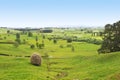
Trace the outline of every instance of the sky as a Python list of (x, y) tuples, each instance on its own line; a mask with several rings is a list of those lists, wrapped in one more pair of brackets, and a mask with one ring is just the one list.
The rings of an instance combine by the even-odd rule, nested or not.
[(103, 26), (109, 23), (111, 24), (115, 22), (120, 20), (120, 0), (0, 0), (0, 27), (38, 27), (57, 27), (76, 26)]

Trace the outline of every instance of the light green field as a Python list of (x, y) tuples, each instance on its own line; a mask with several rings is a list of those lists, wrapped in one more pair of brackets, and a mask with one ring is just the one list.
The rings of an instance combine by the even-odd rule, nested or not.
[[(0, 44), (0, 54), (7, 54), (11, 56), (6, 56), (0, 55), (0, 80), (119, 80), (120, 78), (120, 66), (119, 68), (120, 62), (120, 56), (119, 52), (108, 54), (104, 54), (98, 55), (97, 50), (100, 46), (100, 45), (91, 44), (83, 42), (77, 42), (67, 43), (66, 40), (58, 40), (57, 44), (54, 44), (52, 40), (50, 41), (46, 38), (45, 40), (44, 38), (45, 47), (42, 49), (37, 49), (39, 48), (32, 49), (30, 48), (30, 44), (35, 44), (35, 39), (36, 33), (34, 33), (34, 37), (27, 37), (26, 35), (22, 35), (20, 40), (28, 38), (27, 42), (29, 42), (27, 44), (23, 44), (16, 48), (11, 44)], [(41, 56), (43, 56), (47, 53), (48, 54), (50, 58), (48, 59), (42, 57), (42, 65), (40, 66), (35, 66), (30, 64), (30, 57), (25, 57), (27, 56), (31, 56), (32, 52), (33, 54), (34, 52), (38, 52)], [(15, 35), (11, 34), (9, 37), (8, 35), (6, 40), (0, 40), (1, 41), (5, 41), (10, 40), (14, 41), (15, 37)], [(73, 51), (70, 49), (72, 48), (67, 46), (70, 45), (74, 46), (75, 51)], [(39, 43), (43, 42), (42, 41), (41, 35), (39, 33)], [(49, 62), (49, 69), (48, 71), (47, 64)], [(52, 34), (44, 34), (49, 36), (46, 37), (48, 37)], [(0, 37), (6, 36), (6, 34), (5, 34)], [(62, 45), (62, 48), (59, 46)], [(70, 32), (69, 35), (71, 35)]]

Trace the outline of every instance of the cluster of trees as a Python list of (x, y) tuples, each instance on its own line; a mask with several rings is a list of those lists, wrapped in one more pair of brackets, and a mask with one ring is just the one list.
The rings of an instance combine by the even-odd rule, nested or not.
[[(36, 47), (40, 49), (44, 48), (45, 44), (44, 44), (44, 40), (42, 40), (42, 43), (39, 43), (39, 37), (37, 36), (35, 37), (35, 41), (36, 41)], [(35, 48), (35, 45), (33, 44), (30, 45), (30, 48), (33, 49)], [(44, 37), (46, 36), (44, 35), (44, 37), (43, 37), (43, 35), (42, 35), (42, 39), (45, 39)]]
[(45, 33), (52, 33), (54, 31), (50, 29), (43, 29), (45, 30), (41, 30), (40, 32)]
[(48, 40), (53, 40), (54, 44), (55, 42), (56, 44), (59, 39), (66, 40), (68, 42), (66, 43), (71, 43), (72, 41), (77, 42), (85, 42), (98, 45), (102, 44), (102, 40), (93, 38), (81, 38), (83, 37), (79, 38), (76, 36), (63, 36), (65, 37), (56, 36), (54, 37), (49, 37)]
[[(16, 47), (20, 46), (18, 45), (22, 43), (25, 44), (26, 42), (26, 40), (24, 38), (22, 42), (21, 41), (21, 33), (16, 33), (16, 38), (14, 44), (15, 48)], [(28, 32), (28, 37), (32, 37), (33, 36), (32, 32)], [(6, 32), (9, 33), (9, 31)], [(33, 46), (32, 45), (32, 47), (33, 47)]]
[(26, 28), (17, 28), (13, 30), (15, 30), (24, 31), (22, 32), (33, 31), (40, 31), (42, 33), (52, 33), (54, 31), (51, 29), (45, 29), (33, 28), (34, 29)]
[(102, 40), (90, 38), (78, 38), (80, 39), (75, 39), (72, 41), (80, 42), (84, 42), (94, 44), (98, 45), (102, 44)]
[(120, 21), (119, 21), (115, 23), (111, 25), (112, 24), (108, 24), (105, 26), (104, 35), (103, 42), (101, 48), (97, 51), (100, 53), (106, 53), (120, 51)]

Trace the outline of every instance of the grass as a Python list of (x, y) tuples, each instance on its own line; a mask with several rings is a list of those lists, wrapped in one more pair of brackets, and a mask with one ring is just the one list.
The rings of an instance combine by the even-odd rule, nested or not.
[[(46, 34), (44, 35), (48, 35), (44, 40), (45, 46), (43, 49), (39, 49), (35, 47), (35, 49), (31, 49), (30, 46), (30, 44), (36, 44), (35, 39), (36, 33), (34, 33), (34, 37), (28, 37), (26, 36), (28, 35), (23, 35), (22, 34), (21, 39), (25, 39), (27, 40), (27, 44), (23, 44), (16, 48), (12, 45), (14, 44), (0, 44), (0, 54), (8, 54), (13, 56), (4, 56), (0, 55), (0, 80), (119, 80), (120, 72), (120, 66), (119, 68), (120, 62), (120, 52), (113, 53), (107, 54), (98, 55), (97, 50), (100, 46), (100, 45), (91, 44), (82, 42), (77, 42), (67, 43), (66, 40), (58, 40), (57, 44), (54, 44), (53, 41), (49, 41), (47, 38), (48, 37), (53, 34)], [(33, 54), (35, 52), (39, 52), (41, 56), (44, 56), (46, 52), (50, 57), (51, 58), (47, 59), (43, 57), (42, 60), (42, 65), (40, 66), (35, 66), (30, 64), (30, 57), (24, 57), (27, 56), (31, 56), (32, 52)], [(0, 40), (1, 41), (13, 40), (14, 42), (15, 36), (16, 35), (12, 34), (9, 37), (8, 35), (6, 40)], [(75, 49), (74, 53), (68, 45), (70, 45), (74, 46)], [(39, 39), (39, 43), (42, 43), (42, 39), (41, 35), (38, 35)], [(68, 31), (69, 35), (71, 35), (70, 31), (69, 33)], [(2, 37), (6, 35), (5, 34), (1, 36)], [(49, 67), (49, 71), (48, 69), (47, 67)], [(56, 32), (52, 33), (55, 34), (55, 33)], [(63, 45), (62, 46), (62, 47), (59, 46)], [(49, 65), (47, 64), (48, 62), (49, 64)]]
[(45, 65), (43, 63), (42, 67), (37, 67), (30, 64), (29, 59), (23, 58), (9, 57), (0, 57), (0, 58), (2, 61), (3, 62), (0, 61), (0, 65), (1, 63), (0, 68), (0, 76), (1, 74), (0, 79), (3, 80), (17, 80), (15, 79), (20, 80), (30, 80), (28, 79), (33, 80), (31, 79), (35, 80), (40, 79), (45, 79), (45, 76), (43, 75), (47, 74), (45, 72), (45, 67), (44, 69)]
[(106, 80), (110, 78), (112, 76), (109, 76), (118, 73), (119, 73), (120, 69), (119, 64), (120, 66), (119, 60), (120, 62), (120, 56), (119, 52), (117, 53), (113, 53), (108, 55), (102, 55), (86, 56), (82, 56), (82, 55), (69, 58), (62, 59), (56, 58), (50, 59), (50, 63), (51, 63), (50, 67), (50, 71), (48, 72), (46, 67), (46, 59), (43, 58), (43, 62), (41, 67), (34, 66), (30, 64), (30, 62), (29, 58), (19, 57), (12, 57), (0, 56), (0, 75), (1, 73), (0, 79), (5, 80), (24, 80), (40, 80), (38, 79), (46, 80), (48, 75), (50, 75), (48, 79), (50, 79), (51, 80), (56, 78), (56, 75), (62, 72), (67, 74), (67, 76), (64, 76), (57, 79), (64, 80), (71, 80), (76, 79), (83, 80), (87, 79), (92, 80)]

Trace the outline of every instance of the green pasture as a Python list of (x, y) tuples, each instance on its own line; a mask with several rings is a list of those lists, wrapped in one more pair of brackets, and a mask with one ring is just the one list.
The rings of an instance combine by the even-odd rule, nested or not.
[[(16, 47), (12, 44), (0, 44), (0, 80), (119, 80), (120, 78), (120, 66), (119, 68), (120, 62), (120, 56), (119, 52), (107, 54), (98, 54), (97, 51), (100, 47), (100, 45), (97, 45), (84, 42), (77, 42), (67, 43), (67, 41), (65, 40), (59, 39), (55, 45), (53, 42), (53, 40), (48, 40), (49, 37), (51, 37), (51, 35), (55, 35), (64, 36), (60, 30), (56, 30), (52, 33), (48, 34), (49, 33), (43, 34), (45, 35), (45, 39), (42, 38), (42, 34), (38, 34), (35, 32), (33, 32), (33, 37), (29, 37), (26, 35), (21, 35), (21, 42), (24, 38), (26, 40), (26, 44), (22, 44), (18, 46), (20, 47)], [(42, 57), (42, 65), (40, 66), (35, 66), (31, 64), (30, 63), (30, 57), (34, 52), (38, 52)], [(4, 32), (0, 34), (2, 39), (1, 42), (4, 41), (4, 42), (9, 41), (15, 41), (16, 35), (14, 34), (10, 34), (9, 36), (3, 31)], [(64, 32), (68, 35), (72, 36), (77, 35), (78, 37), (82, 36), (87, 37), (91, 37), (91, 34), (85, 34), (82, 32), (77, 31), (75, 34), (75, 32), (71, 30), (71, 31)], [(38, 36), (38, 43), (42, 43), (42, 41), (44, 41), (45, 47), (42, 49), (40, 49), (35, 46), (34, 50), (30, 48), (31, 43), (32, 44), (36, 45), (36, 41), (35, 40), (36, 36)], [(43, 57), (47, 54), (49, 55), (49, 58), (47, 58)], [(96, 38), (100, 38), (101, 40), (101, 37), (93, 37)], [(4, 39), (4, 36), (6, 36), (6, 39)], [(72, 47), (74, 47), (74, 50), (72, 50)], [(16, 33), (16, 31), (14, 32), (13, 30), (13, 33)], [(71, 33), (74, 32), (74, 34)], [(49, 62), (49, 66), (48, 64)]]

